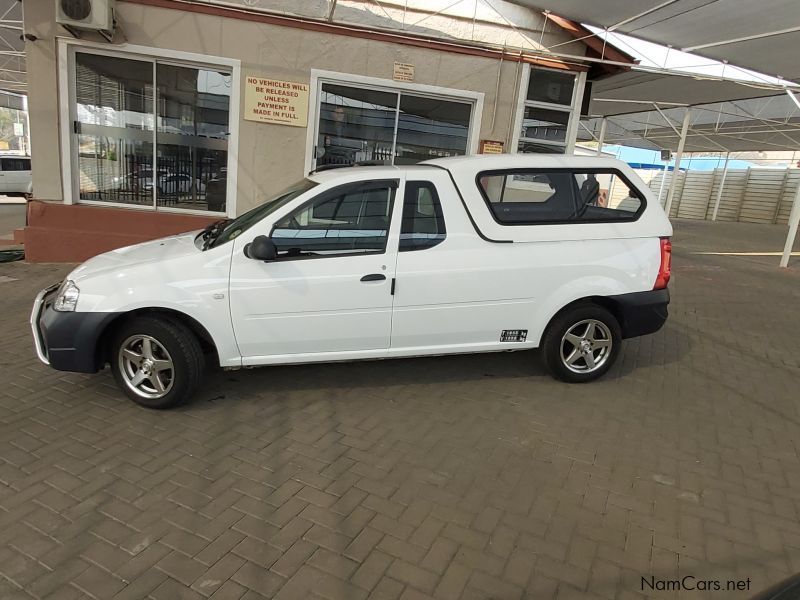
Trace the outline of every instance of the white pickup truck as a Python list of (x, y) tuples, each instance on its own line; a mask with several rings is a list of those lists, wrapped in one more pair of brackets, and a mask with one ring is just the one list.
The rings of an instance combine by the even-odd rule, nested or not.
[(588, 382), (606, 373), (621, 351), (621, 339), (656, 332), (667, 319), (672, 227), (650, 190), (625, 163), (608, 158), (546, 155), (503, 155), (441, 159), (412, 166), (350, 167), (314, 173), (241, 216), (197, 231), (123, 248), (94, 257), (72, 271), (64, 281), (38, 293), (30, 320), (39, 359), (59, 370), (94, 373), (109, 363), (120, 388), (133, 400), (147, 407), (166, 408), (191, 398), (210, 359), (225, 369), (280, 364), (519, 350), (540, 347), (547, 370), (566, 382)]

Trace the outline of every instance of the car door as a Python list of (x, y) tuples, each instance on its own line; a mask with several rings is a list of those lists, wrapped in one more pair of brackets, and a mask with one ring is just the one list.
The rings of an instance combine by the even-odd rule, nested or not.
[(531, 264), (527, 252), (513, 244), (495, 243), (480, 237), (446, 171), (426, 173), (417, 179), (409, 175), (405, 184), (404, 209), (398, 252), (390, 355), (429, 354), (524, 347), (528, 342), (525, 332), (531, 328), (535, 298), (535, 265)]
[[(389, 346), (392, 308), (392, 283), (396, 261), (397, 233), (392, 216), (400, 179), (356, 181), (323, 191), (307, 201), (274, 217), (271, 223), (252, 228), (236, 240), (231, 267), (230, 306), (235, 334), (245, 365), (368, 357), (386, 354)], [(242, 249), (259, 233), (269, 235), (277, 247), (278, 259), (266, 262), (246, 258)]]
[(26, 192), (30, 181), (30, 165), (27, 172), (28, 180), (23, 187), (21, 179), (24, 179), (24, 172), (20, 169), (24, 168), (20, 159), (13, 157), (3, 157), (0, 161), (0, 193), (7, 194), (11, 194), (15, 192)]
[(32, 190), (31, 158), (20, 158), (21, 168), (19, 175), (19, 187), (18, 191), (21, 193), (30, 193)]
[(0, 158), (0, 193), (6, 193), (9, 191), (8, 182), (8, 174), (7, 169), (10, 163), (8, 158)]

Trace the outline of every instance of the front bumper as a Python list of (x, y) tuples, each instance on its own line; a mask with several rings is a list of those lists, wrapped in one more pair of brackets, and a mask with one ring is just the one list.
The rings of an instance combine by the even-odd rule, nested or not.
[(58, 370), (85, 373), (96, 373), (103, 365), (98, 345), (103, 331), (110, 322), (116, 317), (118, 313), (68, 312), (59, 312), (52, 307), (59, 284), (55, 284), (43, 290), (37, 294), (31, 314), (30, 321), (37, 356), (44, 363)]
[(636, 337), (653, 333), (659, 330), (664, 324), (668, 316), (668, 307), (670, 296), (668, 289), (648, 291), (624, 294), (609, 297), (617, 306), (623, 338)]

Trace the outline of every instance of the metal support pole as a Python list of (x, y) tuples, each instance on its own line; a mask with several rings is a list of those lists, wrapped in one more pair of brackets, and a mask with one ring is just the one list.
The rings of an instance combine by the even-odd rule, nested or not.
[(720, 184), (716, 198), (712, 216), (712, 221), (716, 221), (721, 200), (724, 186), (728, 170), (730, 152), (726, 152), (725, 159), (722, 176)]
[(600, 130), (598, 140), (598, 145), (596, 153), (597, 155), (601, 155), (603, 150), (604, 142), (606, 135), (608, 122), (606, 117), (603, 117), (601, 120)]
[(658, 196), (657, 200), (660, 206), (665, 182), (668, 171), (669, 163), (668, 161), (664, 166), (662, 174), (662, 180), (660, 184)]
[(28, 157), (31, 155), (30, 132), (30, 123), (28, 105), (28, 96), (26, 95), (22, 97), (22, 102), (24, 114), (24, 138), (23, 136), (25, 153)]
[(797, 97), (791, 90), (787, 89), (786, 88), (786, 92), (792, 101), (800, 108), (800, 101)]
[(679, 169), (689, 127), (691, 115), (691, 108), (687, 108), (684, 117), (682, 125), (680, 139), (675, 158), (673, 173), (667, 198), (665, 208), (665, 214), (669, 217), (670, 211), (677, 185), (677, 178), (680, 172)]
[(798, 230), (798, 225), (800, 225), (800, 181), (798, 181), (797, 189), (794, 198), (789, 220), (789, 230), (787, 236), (785, 245), (780, 263), (780, 267), (787, 268)]
[[(610, 203), (612, 201), (615, 187), (615, 184), (617, 180), (616, 176), (612, 175), (608, 192), (607, 199), (607, 203)], [(617, 150), (615, 158), (619, 159), (620, 156), (623, 149), (620, 145)]]

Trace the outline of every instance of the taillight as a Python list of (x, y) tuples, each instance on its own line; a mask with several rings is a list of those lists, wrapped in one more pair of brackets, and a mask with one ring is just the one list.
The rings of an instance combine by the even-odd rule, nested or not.
[(665, 289), (669, 282), (671, 274), (671, 254), (672, 248), (670, 238), (660, 238), (660, 265), (653, 290)]

